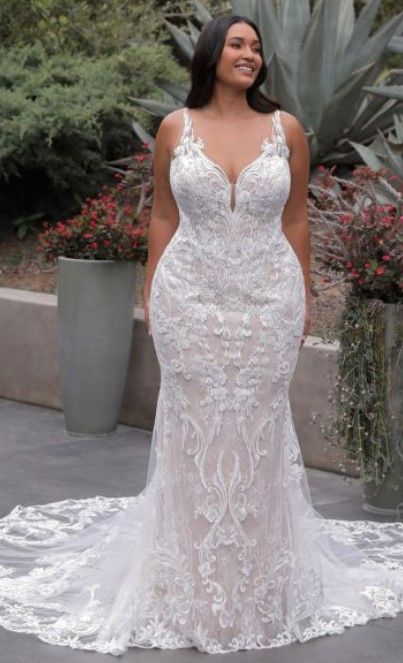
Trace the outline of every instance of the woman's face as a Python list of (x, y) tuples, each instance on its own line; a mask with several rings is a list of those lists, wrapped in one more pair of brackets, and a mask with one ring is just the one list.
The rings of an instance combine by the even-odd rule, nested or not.
[(241, 22), (231, 25), (227, 32), (223, 49), (221, 56), (216, 66), (216, 77), (223, 82), (242, 88), (249, 88), (255, 80), (262, 65), (261, 48), (259, 40), (257, 35), (253, 28), (246, 23)]

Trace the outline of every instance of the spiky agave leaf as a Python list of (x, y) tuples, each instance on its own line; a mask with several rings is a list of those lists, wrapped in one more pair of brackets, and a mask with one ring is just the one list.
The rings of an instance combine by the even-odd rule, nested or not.
[(385, 97), (394, 99), (403, 100), (403, 85), (397, 85), (393, 86), (365, 87), (364, 86), (364, 90), (373, 94)]
[(403, 115), (394, 114), (394, 130), (390, 132), (388, 136), (384, 135), (378, 128), (377, 133), (377, 137), (370, 146), (367, 146), (351, 141), (354, 148), (360, 155), (363, 161), (371, 168), (376, 171), (386, 167), (393, 176), (392, 182), (379, 182), (380, 196), (383, 202), (388, 202), (396, 205), (396, 199), (402, 201), (403, 185)]
[(388, 51), (401, 54), (403, 53), (403, 37), (394, 35), (389, 42), (387, 47)]

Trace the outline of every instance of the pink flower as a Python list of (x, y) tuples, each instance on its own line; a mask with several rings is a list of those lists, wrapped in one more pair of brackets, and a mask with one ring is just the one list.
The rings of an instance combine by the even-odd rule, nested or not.
[(375, 274), (378, 275), (383, 275), (385, 270), (386, 269), (382, 266), (378, 267), (375, 271)]
[(383, 261), (387, 261), (391, 260), (391, 259), (390, 255), (386, 255), (388, 254), (384, 255), (383, 254), (382, 259)]
[(353, 217), (352, 214), (348, 213), (345, 213), (340, 216), (340, 219), (343, 224), (347, 224), (351, 221)]

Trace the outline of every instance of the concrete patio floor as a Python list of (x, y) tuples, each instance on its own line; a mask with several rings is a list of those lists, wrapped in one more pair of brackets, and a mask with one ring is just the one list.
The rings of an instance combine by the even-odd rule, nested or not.
[[(73, 497), (84, 498), (98, 495), (113, 496), (135, 495), (141, 491), (145, 482), (151, 432), (121, 425), (113, 436), (99, 438), (70, 436), (65, 431), (63, 413), (17, 402), (0, 399), (0, 517), (4, 516), (17, 504), (24, 505), (51, 502)], [(384, 618), (350, 628), (341, 634), (321, 637), (304, 643), (296, 643), (275, 649), (216, 655), (215, 660), (238, 663), (357, 663), (364, 660), (368, 663), (401, 663), (403, 659), (403, 614), (395, 618)], [(123, 656), (118, 657), (49, 645), (30, 635), (10, 632), (0, 627), (0, 663), (102, 663), (116, 661), (123, 663), (181, 663), (207, 661), (208, 656), (193, 649), (171, 651), (131, 649)], [(392, 519), (369, 514), (362, 509), (362, 495), (359, 481), (328, 472), (306, 468), (314, 506), (324, 517), (385, 521)]]

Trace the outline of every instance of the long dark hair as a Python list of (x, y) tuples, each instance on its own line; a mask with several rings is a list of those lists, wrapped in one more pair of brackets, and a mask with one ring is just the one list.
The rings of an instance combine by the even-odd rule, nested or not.
[(236, 23), (245, 22), (254, 29), (260, 42), (262, 64), (257, 77), (252, 86), (247, 89), (246, 94), (247, 101), (250, 107), (259, 112), (268, 113), (281, 108), (280, 103), (271, 100), (257, 88), (267, 79), (267, 67), (263, 51), (261, 34), (256, 24), (250, 18), (240, 15), (232, 14), (217, 16), (204, 25), (199, 36), (191, 63), (191, 87), (184, 104), (190, 108), (197, 108), (206, 105), (210, 100), (213, 94), (216, 75), (216, 65), (221, 56), (225, 42), (226, 34), (230, 26)]

